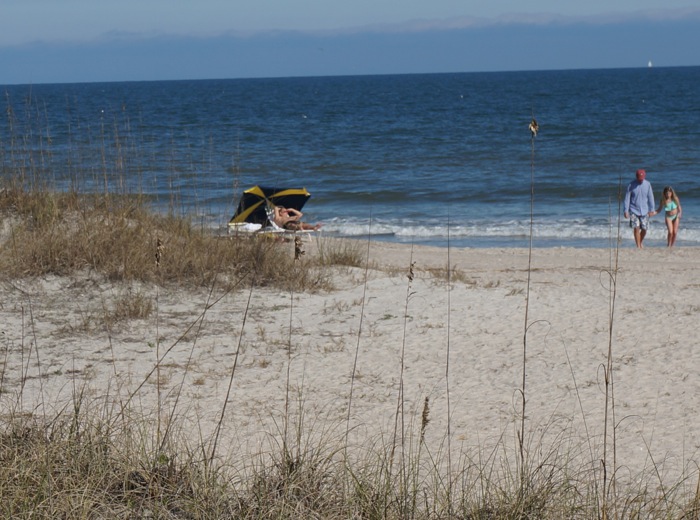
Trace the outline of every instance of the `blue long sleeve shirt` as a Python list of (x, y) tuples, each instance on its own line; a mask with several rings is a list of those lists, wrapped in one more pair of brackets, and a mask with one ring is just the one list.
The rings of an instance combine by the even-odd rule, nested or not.
[(646, 215), (655, 209), (655, 205), (652, 187), (648, 181), (644, 180), (641, 182), (634, 180), (628, 185), (624, 200), (624, 212), (640, 216)]

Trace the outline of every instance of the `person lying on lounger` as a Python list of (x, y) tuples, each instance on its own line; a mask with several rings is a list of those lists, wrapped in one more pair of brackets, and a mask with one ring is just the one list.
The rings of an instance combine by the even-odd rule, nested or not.
[(303, 213), (293, 208), (286, 208), (282, 206), (275, 206), (273, 222), (279, 227), (285, 229), (294, 231), (305, 230), (313, 230), (315, 231), (321, 228), (321, 224), (315, 224), (315, 225), (302, 222)]

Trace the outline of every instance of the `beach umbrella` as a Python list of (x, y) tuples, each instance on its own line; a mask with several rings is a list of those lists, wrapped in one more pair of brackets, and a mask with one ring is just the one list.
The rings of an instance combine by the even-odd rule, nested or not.
[(241, 223), (245, 222), (265, 225), (268, 221), (267, 209), (269, 204), (276, 206), (282, 206), (288, 208), (292, 208), (300, 211), (311, 195), (305, 188), (275, 188), (259, 186), (255, 186), (244, 191), (242, 195), (235, 213), (229, 223)]

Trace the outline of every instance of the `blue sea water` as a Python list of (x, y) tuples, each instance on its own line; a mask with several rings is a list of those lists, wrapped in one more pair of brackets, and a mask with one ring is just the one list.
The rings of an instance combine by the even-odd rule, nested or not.
[[(5, 116), (0, 124), (0, 160), (2, 176), (17, 175), (61, 189), (100, 190), (146, 193), (157, 208), (189, 215), (214, 230), (225, 229), (243, 190), (254, 185), (305, 187), (313, 194), (304, 210), (306, 220), (324, 223), (323, 234), (456, 247), (525, 247), (529, 242), (531, 223), (533, 246), (610, 247), (620, 234), (624, 247), (633, 247), (631, 230), (620, 219), (620, 195), (638, 167), (646, 169), (657, 200), (664, 185), (674, 185), (684, 208), (678, 245), (700, 245), (700, 67), (656, 68), (637, 69), (177, 81), (4, 86)], [(647, 244), (665, 246), (665, 226), (661, 216), (654, 217)], [(540, 127), (534, 139), (527, 127), (534, 116)]]

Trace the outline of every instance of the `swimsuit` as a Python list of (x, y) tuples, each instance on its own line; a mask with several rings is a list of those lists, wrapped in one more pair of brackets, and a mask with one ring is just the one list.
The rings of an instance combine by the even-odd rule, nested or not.
[(672, 214), (674, 215), (669, 215), (669, 213), (677, 209), (677, 205), (675, 201), (671, 201), (664, 206), (664, 209), (666, 213), (666, 218), (668, 218), (672, 221), (676, 219), (678, 215), (678, 213)]
[(288, 222), (284, 224), (283, 228), (289, 230), (297, 231), (302, 230), (302, 227), (301, 222), (297, 221), (288, 221)]

